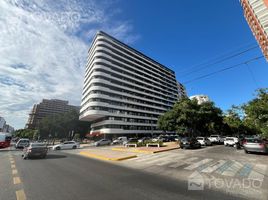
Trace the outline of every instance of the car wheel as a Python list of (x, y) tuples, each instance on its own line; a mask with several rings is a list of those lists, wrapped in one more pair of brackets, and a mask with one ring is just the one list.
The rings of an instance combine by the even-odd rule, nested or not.
[(75, 149), (78, 147), (76, 146), (71, 147), (74, 149)]
[(54, 148), (57, 150), (58, 150), (62, 149), (59, 147)]

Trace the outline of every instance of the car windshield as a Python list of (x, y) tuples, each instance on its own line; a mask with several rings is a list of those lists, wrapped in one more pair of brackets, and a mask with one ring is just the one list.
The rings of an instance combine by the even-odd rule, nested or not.
[(195, 139), (200, 140), (204, 140), (204, 138), (202, 137), (198, 137)]

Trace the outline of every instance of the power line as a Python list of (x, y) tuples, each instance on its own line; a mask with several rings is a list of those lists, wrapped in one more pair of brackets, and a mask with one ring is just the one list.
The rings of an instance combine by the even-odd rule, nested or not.
[(189, 69), (186, 69), (178, 71), (180, 73), (182, 73), (189, 72), (187, 71), (195, 68), (201, 66), (210, 64), (212, 62), (216, 61), (222, 57), (225, 57), (233, 54), (245, 48), (249, 48), (253, 47), (257, 48), (259, 46), (254, 43), (250, 43), (250, 44), (245, 45), (241, 47), (236, 50), (228, 52), (229, 53), (219, 55), (214, 57), (214, 59), (212, 59), (208, 60), (196, 65), (194, 65), (190, 67), (187, 68)]
[(245, 53), (254, 49), (258, 47), (257, 45), (254, 46), (247, 49), (231, 55), (223, 58), (219, 60), (218, 60), (215, 62), (206, 64), (205, 66), (195, 69), (197, 70), (192, 70), (185, 74), (178, 77), (187, 76), (194, 73), (198, 72), (204, 69), (213, 65), (221, 63), (232, 58), (236, 57)]
[(258, 60), (264, 57), (265, 56), (258, 56), (260, 57), (256, 57), (241, 63), (234, 65), (233, 65), (229, 67), (224, 68), (220, 70), (214, 72), (201, 76), (198, 77), (185, 82), (182, 84), (186, 84), (199, 80), (213, 75), (227, 70), (237, 67), (241, 65), (245, 65), (244, 64), (246, 65), (251, 62)]

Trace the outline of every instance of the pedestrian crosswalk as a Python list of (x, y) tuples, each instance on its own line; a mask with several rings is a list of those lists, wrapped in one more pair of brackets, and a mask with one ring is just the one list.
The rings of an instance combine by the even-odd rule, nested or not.
[(139, 157), (125, 161), (124, 163), (127, 163), (133, 165), (140, 165), (162, 167), (166, 167), (174, 170), (179, 169), (179, 170), (196, 171), (202, 173), (219, 175), (229, 177), (238, 177), (262, 181), (266, 177), (268, 177), (267, 165), (261, 164), (250, 163), (233, 160), (229, 160), (209, 158), (197, 157), (190, 157), (185, 155), (169, 154), (149, 154), (147, 155), (139, 156)]

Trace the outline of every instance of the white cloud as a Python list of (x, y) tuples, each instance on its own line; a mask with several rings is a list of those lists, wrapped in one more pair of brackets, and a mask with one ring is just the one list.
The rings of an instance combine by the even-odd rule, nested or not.
[(106, 9), (111, 10), (112, 4), (107, 4), (99, 5), (95, 1), (61, 0), (56, 1), (52, 0), (37, 0), (33, 1), (19, 0), (0, 0), (0, 116), (5, 117), (8, 123), (18, 128), (24, 127), (33, 104), (39, 102), (44, 98), (56, 98), (69, 100), (71, 104), (80, 105), (85, 64), (89, 42), (92, 38), (97, 30), (103, 30), (128, 43), (133, 43), (138, 37), (132, 34), (133, 30), (129, 22), (125, 21), (113, 21), (111, 12), (107, 14)]

